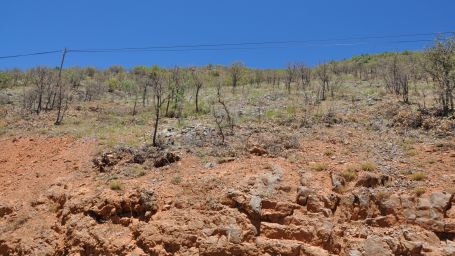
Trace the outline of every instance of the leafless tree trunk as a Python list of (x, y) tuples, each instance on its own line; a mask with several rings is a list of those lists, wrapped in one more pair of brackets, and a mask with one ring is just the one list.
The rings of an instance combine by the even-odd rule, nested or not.
[(319, 66), (317, 70), (317, 74), (321, 82), (321, 100), (325, 100), (326, 98), (326, 90), (328, 90), (330, 85), (331, 76), (329, 68), (329, 64), (325, 63), (320, 65)]
[(302, 89), (303, 90), (305, 90), (307, 88), (311, 81), (311, 69), (304, 64), (302, 63), (297, 65), (300, 82)]
[(295, 64), (288, 64), (286, 71), (286, 88), (289, 94), (291, 93), (291, 85), (292, 83), (295, 79), (297, 68)]
[(229, 70), (230, 70), (231, 81), (232, 83), (232, 88), (235, 89), (238, 85), (241, 78), (243, 74), (244, 65), (242, 63), (238, 62), (232, 64)]
[(192, 74), (193, 81), (196, 89), (195, 100), (196, 113), (199, 113), (199, 94), (201, 89), (203, 85), (203, 81), (202, 79), (195, 69), (193, 69), (191, 74)]
[(153, 95), (154, 113), (155, 114), (154, 119), (152, 143), (153, 146), (156, 147), (158, 146), (157, 139), (157, 133), (161, 116), (161, 108), (163, 101), (162, 102), (162, 97), (164, 93), (164, 91), (161, 74), (157, 71), (153, 71), (150, 76), (150, 83), (153, 91)]

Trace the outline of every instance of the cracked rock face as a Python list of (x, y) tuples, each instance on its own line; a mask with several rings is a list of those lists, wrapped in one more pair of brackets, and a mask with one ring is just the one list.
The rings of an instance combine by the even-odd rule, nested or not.
[[(185, 192), (171, 200), (162, 196), (164, 187), (149, 185), (152, 183), (137, 183), (121, 191), (115, 191), (108, 188), (77, 186), (57, 182), (29, 203), (31, 216), (20, 216), (17, 208), (7, 204), (0, 204), (1, 221), (10, 221), (17, 226), (4, 226), (0, 235), (0, 255), (454, 255), (455, 220), (452, 212), (453, 194), (442, 192), (435, 192), (420, 198), (404, 193), (394, 193), (384, 194), (381, 179), (370, 175), (360, 177), (352, 184), (363, 184), (347, 191), (324, 190), (310, 182), (310, 176), (307, 172), (289, 179), (287, 170), (279, 166), (274, 166), (233, 183), (214, 177), (195, 178), (181, 185)], [(328, 175), (329, 182), (334, 183), (333, 176)], [(207, 196), (206, 190), (213, 191)]]

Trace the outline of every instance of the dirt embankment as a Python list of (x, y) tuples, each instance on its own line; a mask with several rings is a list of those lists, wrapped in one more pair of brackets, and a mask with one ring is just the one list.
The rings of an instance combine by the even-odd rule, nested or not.
[[(216, 163), (203, 161), (192, 153), (179, 150), (179, 161), (137, 172), (148, 159), (138, 160), (138, 151), (114, 151), (105, 155), (105, 163), (113, 163), (110, 170), (94, 168), (92, 161), (96, 143), (92, 140), (61, 137), (32, 137), (28, 138), (3, 138), (0, 148), (0, 181), (4, 186), (0, 195), (0, 255), (453, 255), (455, 251), (455, 210), (452, 206), (455, 201), (452, 193), (435, 189), (418, 198), (413, 192), (400, 189), (404, 184), (399, 174), (378, 169), (369, 171), (360, 170), (354, 175), (343, 175), (344, 166), (362, 157), (360, 153), (343, 153), (344, 144), (334, 141), (302, 140), (292, 159), (269, 157), (264, 149), (251, 149), (252, 154)], [(110, 185), (115, 179), (106, 178), (106, 171), (126, 173), (114, 167), (123, 163), (136, 174), (123, 177), (118, 187)], [(443, 164), (452, 161), (452, 149), (447, 150)], [(312, 161), (326, 162), (326, 166), (316, 166)]]

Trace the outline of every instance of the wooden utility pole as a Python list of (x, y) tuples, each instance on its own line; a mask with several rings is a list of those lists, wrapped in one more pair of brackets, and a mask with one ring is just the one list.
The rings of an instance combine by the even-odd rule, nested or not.
[(57, 85), (59, 88), (58, 107), (57, 120), (56, 118), (55, 125), (60, 125), (63, 119), (64, 109), (62, 112), (62, 100), (63, 102), (62, 95), (62, 84), (61, 80), (62, 70), (64, 63), (65, 57), (67, 52), (67, 48), (64, 48), (63, 52), (60, 66), (58, 76)]

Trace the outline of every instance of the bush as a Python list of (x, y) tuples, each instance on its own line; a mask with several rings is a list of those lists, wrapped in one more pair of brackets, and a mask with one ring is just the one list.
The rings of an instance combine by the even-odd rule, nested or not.
[(171, 182), (173, 185), (177, 185), (181, 183), (182, 182), (182, 178), (179, 176), (174, 176), (171, 181)]
[(415, 188), (413, 191), (414, 194), (418, 197), (419, 197), (425, 193), (426, 191), (426, 189), (422, 187), (417, 187), (419, 188)]
[(354, 170), (350, 168), (347, 168), (346, 170), (341, 173), (341, 175), (345, 180), (349, 182), (355, 180), (357, 177), (357, 172)]
[(361, 169), (364, 171), (372, 172), (373, 171), (376, 169), (376, 165), (374, 163), (370, 162), (365, 162), (361, 164)]
[(421, 181), (426, 179), (426, 174), (422, 172), (416, 172), (412, 174), (411, 173), (410, 179), (411, 177), (411, 180), (417, 181)]
[(114, 181), (111, 181), (110, 185), (110, 189), (115, 190), (121, 190), (123, 189), (123, 185), (117, 180), (112, 180)]
[(316, 171), (323, 171), (328, 169), (328, 164), (326, 163), (315, 163), (310, 165), (311, 169), (315, 170)]

